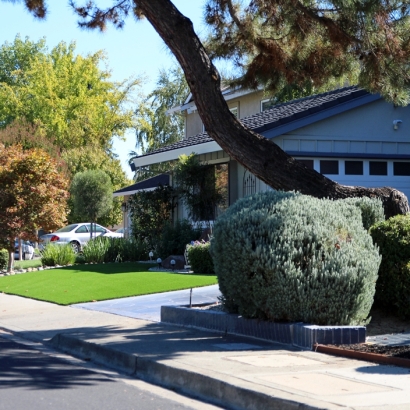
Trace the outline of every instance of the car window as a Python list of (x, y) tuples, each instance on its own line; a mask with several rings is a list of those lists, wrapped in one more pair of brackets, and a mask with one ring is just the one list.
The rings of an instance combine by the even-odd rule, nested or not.
[(69, 225), (58, 230), (55, 232), (61, 232), (61, 233), (65, 232), (69, 232), (75, 229), (78, 225), (79, 224), (72, 224), (70, 225)]
[(88, 231), (86, 226), (84, 225), (81, 226), (74, 232), (79, 233), (87, 233)]
[[(99, 233), (106, 233), (107, 231), (106, 229), (99, 225), (95, 225), (95, 231)], [(94, 230), (94, 227), (93, 228)]]

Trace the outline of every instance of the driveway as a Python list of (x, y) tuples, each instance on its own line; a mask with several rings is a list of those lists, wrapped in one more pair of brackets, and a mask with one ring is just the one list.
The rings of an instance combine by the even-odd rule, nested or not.
[[(98, 302), (83, 303), (71, 305), (71, 307), (76, 308), (110, 313), (122, 316), (152, 321), (155, 322), (160, 322), (160, 307), (163, 305), (189, 305), (190, 301), (190, 289), (175, 291), (155, 294), (117, 299)], [(192, 304), (213, 303), (218, 301), (218, 296), (220, 296), (219, 285), (213, 285), (192, 289)]]

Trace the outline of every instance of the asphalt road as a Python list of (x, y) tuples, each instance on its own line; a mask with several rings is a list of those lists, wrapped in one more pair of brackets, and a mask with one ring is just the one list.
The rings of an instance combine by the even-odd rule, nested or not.
[(95, 366), (67, 356), (61, 355), (39, 345), (16, 341), (13, 337), (6, 337), (0, 333), (0, 410), (8, 410), (31, 409), (29, 410), (60, 409), (113, 410), (117, 409), (160, 410), (210, 410), (216, 407), (177, 394), (162, 388), (99, 368)]

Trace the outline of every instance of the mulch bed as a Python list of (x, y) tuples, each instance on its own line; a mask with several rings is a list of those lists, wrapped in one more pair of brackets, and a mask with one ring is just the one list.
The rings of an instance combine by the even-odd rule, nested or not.
[(352, 350), (358, 352), (370, 353), (382, 355), (389, 357), (396, 357), (410, 359), (410, 345), (390, 346), (386, 346), (374, 344), (366, 343), (361, 344), (341, 345), (328, 345), (330, 346), (345, 350)]

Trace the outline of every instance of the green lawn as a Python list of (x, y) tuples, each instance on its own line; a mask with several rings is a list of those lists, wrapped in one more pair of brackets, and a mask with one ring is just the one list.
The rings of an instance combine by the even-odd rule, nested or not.
[(14, 269), (22, 269), (33, 268), (42, 266), (41, 259), (35, 259), (31, 260), (24, 260), (20, 261), (18, 260), (14, 262)]
[(218, 279), (213, 275), (194, 275), (163, 272), (151, 272), (147, 270), (151, 265), (136, 263), (121, 263), (117, 264), (79, 265), (68, 267), (34, 272), (11, 276), (0, 277), (0, 292), (56, 303), (62, 305), (67, 305), (75, 303), (95, 301), (171, 291), (216, 284)]

